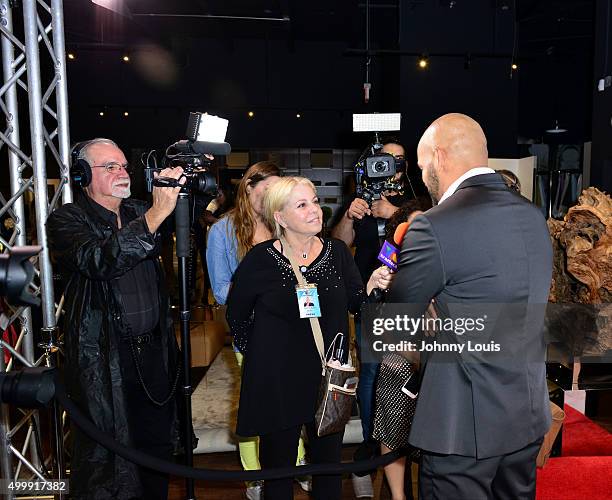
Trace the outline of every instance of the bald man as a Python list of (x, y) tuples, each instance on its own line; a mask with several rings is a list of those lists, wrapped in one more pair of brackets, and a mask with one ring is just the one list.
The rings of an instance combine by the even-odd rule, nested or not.
[[(530, 499), (535, 497), (535, 460), (543, 437), (551, 423), (545, 372), (545, 344), (542, 336), (543, 308), (547, 301), (552, 269), (552, 251), (545, 220), (535, 206), (509, 190), (501, 176), (489, 168), (486, 138), (479, 124), (466, 115), (447, 114), (434, 121), (421, 138), (417, 152), (423, 180), (435, 204), (433, 208), (414, 219), (404, 239), (400, 255), (400, 267), (387, 301), (415, 305), (408, 309), (419, 316), (433, 299), (437, 317), (451, 320), (455, 330), (439, 329), (431, 336), (425, 336), (417, 342), (421, 350), (422, 382), (410, 436), (411, 444), (424, 450), (419, 481), (420, 499), (474, 500), (495, 498)], [(482, 320), (483, 329), (462, 330), (458, 326), (465, 316)], [(477, 351), (496, 344), (488, 351)]]

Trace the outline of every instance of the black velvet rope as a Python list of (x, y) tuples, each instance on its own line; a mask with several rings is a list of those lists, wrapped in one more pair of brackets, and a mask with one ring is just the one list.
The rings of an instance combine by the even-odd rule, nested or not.
[(129, 461), (144, 467), (172, 475), (200, 480), (213, 481), (251, 481), (277, 479), (309, 475), (350, 473), (376, 469), (380, 466), (385, 466), (401, 457), (400, 451), (395, 451), (372, 459), (347, 463), (325, 464), (312, 464), (296, 467), (291, 467), (249, 471), (230, 471), (195, 468), (166, 461), (118, 443), (114, 438), (98, 429), (80, 410), (68, 396), (62, 383), (56, 382), (55, 397), (64, 408), (74, 423), (90, 438), (106, 448)]

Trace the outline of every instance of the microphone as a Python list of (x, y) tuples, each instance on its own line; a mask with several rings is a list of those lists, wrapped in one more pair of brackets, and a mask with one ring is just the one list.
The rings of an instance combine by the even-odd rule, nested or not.
[(182, 140), (175, 143), (170, 147), (176, 149), (179, 153), (196, 154), (227, 155), (231, 152), (231, 148), (230, 144), (223, 142), (218, 143), (214, 142), (196, 141)]
[(396, 272), (398, 268), (398, 254), (404, 237), (409, 228), (409, 222), (402, 222), (397, 227), (394, 233), (393, 240), (393, 244), (385, 240), (381, 249), (378, 255), (378, 259), (385, 265), (394, 272)]
[(401, 244), (405, 235), (409, 228), (410, 224), (409, 222), (401, 222), (397, 227), (394, 233), (393, 239), (395, 244), (398, 248), (401, 247)]

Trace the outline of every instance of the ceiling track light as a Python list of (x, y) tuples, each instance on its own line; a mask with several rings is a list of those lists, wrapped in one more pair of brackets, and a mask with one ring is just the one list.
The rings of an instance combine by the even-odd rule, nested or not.
[(564, 128), (561, 128), (560, 129), (558, 120), (555, 120), (555, 127), (550, 129), (548, 129), (547, 128), (546, 133), (553, 134), (558, 134), (568, 132), (568, 130)]
[(424, 55), (423, 55), (419, 58), (418, 63), (419, 68), (424, 69), (428, 67), (428, 57)]

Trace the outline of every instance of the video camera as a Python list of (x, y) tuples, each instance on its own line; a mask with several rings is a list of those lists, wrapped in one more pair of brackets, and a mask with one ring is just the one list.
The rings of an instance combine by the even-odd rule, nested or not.
[(387, 191), (394, 191), (403, 195), (403, 183), (393, 179), (397, 172), (402, 172), (404, 164), (404, 160), (397, 160), (393, 155), (381, 152), (383, 145), (376, 142), (368, 147), (367, 154), (362, 156), (354, 167), (356, 179), (356, 193), (358, 197), (364, 199), (369, 205), (373, 201), (381, 199), (383, 193)]
[[(0, 373), (0, 402), (11, 404), (25, 408), (41, 408), (47, 405), (53, 397), (55, 390), (56, 371), (52, 368), (42, 367), (32, 367), (6, 373)], [(33, 295), (28, 289), (35, 274), (35, 269), (29, 258), (36, 256), (43, 248), (39, 246), (15, 246), (9, 252), (0, 254), (0, 296), (13, 306), (35, 306), (40, 305), (40, 298)], [(5, 350), (0, 347), (0, 355), (5, 355), (1, 352)]]
[(383, 192), (393, 191), (403, 195), (403, 184), (394, 179), (397, 172), (403, 172), (405, 165), (405, 160), (396, 159), (393, 155), (382, 152), (383, 145), (379, 139), (379, 133), (385, 131), (397, 131), (400, 127), (400, 114), (390, 113), (386, 114), (353, 114), (353, 132), (375, 132), (375, 141), (365, 149), (354, 167), (356, 184), (356, 196), (365, 200), (370, 205), (373, 201), (381, 199)]
[[(210, 170), (212, 155), (228, 155), (231, 151), (231, 147), (228, 143), (224, 142), (228, 124), (227, 120), (215, 116), (197, 112), (190, 112), (186, 133), (187, 139), (176, 142), (166, 149), (162, 167), (158, 167), (154, 149), (141, 158), (145, 171), (145, 178), (148, 192), (152, 192), (154, 186), (165, 187), (180, 187), (186, 191), (206, 195), (215, 196), (218, 188), (214, 174)], [(181, 166), (186, 181), (182, 186), (177, 179), (155, 176), (155, 172), (159, 173), (164, 168)]]

